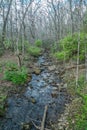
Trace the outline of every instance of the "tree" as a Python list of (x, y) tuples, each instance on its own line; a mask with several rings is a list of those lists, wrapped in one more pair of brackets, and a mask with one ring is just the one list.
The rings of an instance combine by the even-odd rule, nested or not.
[(8, 6), (8, 8), (7, 13), (5, 19), (3, 16), (3, 22), (5, 23), (3, 23), (2, 36), (2, 40), (1, 43), (2, 41), (2, 46), (4, 49), (4, 44), (6, 33), (6, 27), (8, 19), (8, 18), (10, 11), (12, 3), (12, 0), (10, 0)]
[(82, 4), (82, 0), (79, 1), (78, 12), (78, 42), (77, 55), (77, 62), (76, 75), (76, 86), (78, 86), (79, 72), (79, 59), (80, 45), (80, 33), (81, 19), (81, 11), (82, 7), (81, 9)]

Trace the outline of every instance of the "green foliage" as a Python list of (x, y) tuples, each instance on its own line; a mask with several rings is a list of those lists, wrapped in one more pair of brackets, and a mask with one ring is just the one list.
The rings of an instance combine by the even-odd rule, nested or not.
[(76, 116), (76, 123), (75, 128), (79, 130), (87, 130), (87, 95), (82, 95), (82, 99), (83, 105), (82, 103), (80, 114), (79, 112)]
[[(55, 55), (54, 53), (54, 57), (55, 56), (60, 60), (61, 59), (62, 61), (64, 53), (67, 61), (68, 58), (71, 58), (76, 59), (77, 57), (78, 42), (78, 34), (76, 33), (74, 34), (72, 35), (74, 36), (70, 36), (70, 35), (66, 37), (60, 41), (60, 49), (61, 51), (57, 54), (59, 55)], [(84, 61), (85, 57), (85, 44), (87, 44), (87, 40), (85, 40), (86, 36), (86, 34), (82, 33), (80, 35), (80, 58), (79, 56), (80, 60), (80, 61)]]
[[(79, 78), (78, 82), (79, 86), (76, 91), (78, 92), (76, 93), (78, 98), (76, 98), (78, 99), (75, 103), (75, 101), (74, 102), (72, 106), (70, 111), (71, 111), (69, 117), (70, 128), (72, 128), (76, 130), (87, 130), (87, 93), (86, 95), (87, 91), (86, 93), (87, 89), (87, 83), (86, 83), (83, 75), (82, 74)], [(72, 123), (73, 121), (74, 119), (74, 124)], [(77, 99), (75, 98), (74, 101), (75, 100)]]
[(67, 52), (63, 51), (62, 52), (58, 52), (54, 53), (54, 57), (60, 60), (65, 60), (63, 59), (68, 60), (69, 59), (68, 55), (69, 57), (68, 53), (70, 52), (66, 51)]
[(81, 75), (78, 80), (78, 82), (79, 88), (77, 89), (80, 89), (85, 87), (85, 76), (83, 75)]
[(23, 84), (26, 82), (27, 78), (27, 69), (24, 67), (19, 68), (16, 64), (12, 63), (9, 64), (8, 63), (4, 72), (4, 79), (8, 80), (9, 81), (13, 81), (11, 82), (18, 85)]
[(37, 47), (33, 46), (30, 46), (28, 49), (28, 53), (32, 56), (38, 57), (41, 53), (41, 49)]
[(35, 41), (35, 45), (38, 47), (41, 47), (42, 45), (42, 41), (39, 39)]

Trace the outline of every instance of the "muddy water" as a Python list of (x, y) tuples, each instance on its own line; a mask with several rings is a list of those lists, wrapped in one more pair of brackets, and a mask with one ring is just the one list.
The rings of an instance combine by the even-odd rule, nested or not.
[(32, 123), (32, 120), (38, 127), (39, 125), (40, 127), (43, 116), (44, 110), (45, 105), (48, 105), (48, 109), (46, 121), (46, 126), (44, 127), (52, 129), (50, 126), (50, 124), (55, 123), (59, 117), (62, 112), (64, 111), (64, 107), (67, 102), (69, 101), (68, 96), (66, 92), (66, 90), (61, 90), (61, 92), (59, 92), (59, 88), (58, 88), (57, 84), (61, 83), (61, 81), (57, 75), (53, 72), (50, 72), (47, 68), (47, 66), (51, 64), (51, 63), (46, 60), (45, 56), (40, 56), (37, 63), (39, 65), (42, 71), (39, 75), (33, 74), (32, 73), (32, 78), (31, 82), (28, 83), (26, 90), (22, 95), (18, 94), (14, 94), (13, 96), (9, 97), (7, 102), (8, 104), (8, 108), (6, 114), (6, 116), (2, 119), (1, 123), (1, 127), (0, 130), (36, 130), (36, 129)]

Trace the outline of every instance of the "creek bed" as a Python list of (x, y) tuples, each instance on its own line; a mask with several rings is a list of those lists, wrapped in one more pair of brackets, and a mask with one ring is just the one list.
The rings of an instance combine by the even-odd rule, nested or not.
[(28, 84), (26, 90), (23, 94), (14, 94), (10, 97), (7, 100), (8, 108), (5, 117), (1, 119), (0, 120), (1, 123), (0, 130), (36, 130), (35, 126), (33, 125), (32, 120), (37, 126), (41, 126), (41, 123), (43, 116), (45, 106), (48, 105), (48, 109), (47, 114), (45, 127), (51, 129), (51, 124), (56, 122), (60, 115), (64, 110), (65, 104), (69, 103), (69, 96), (66, 91), (67, 90), (63, 89), (59, 92), (59, 89), (57, 85), (61, 83), (61, 81), (59, 77), (53, 71), (51, 72), (46, 68), (48, 67), (43, 65), (47, 63), (48, 63), (48, 65), (52, 64), (46, 60), (46, 57), (42, 56), (40, 57), (39, 58), (37, 64), (39, 65), (42, 71), (39, 75), (33, 74), (32, 75), (32, 79)]

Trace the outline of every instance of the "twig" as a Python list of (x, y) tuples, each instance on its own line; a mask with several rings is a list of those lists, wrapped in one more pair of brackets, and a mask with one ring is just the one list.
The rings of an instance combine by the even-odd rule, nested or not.
[(35, 127), (35, 128), (40, 130), (40, 127), (38, 126), (32, 121), (32, 122)]
[[(36, 129), (41, 130), (41, 127), (37, 126), (32, 120), (32, 123)], [(51, 130), (46, 128), (45, 128), (45, 130)]]
[(46, 113), (47, 113), (48, 106), (46, 104), (43, 117), (41, 125), (41, 130), (44, 130), (44, 126), (46, 117)]

